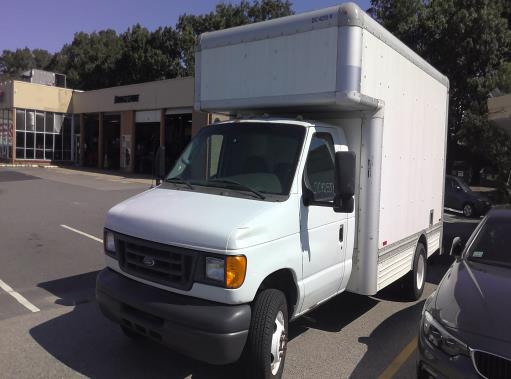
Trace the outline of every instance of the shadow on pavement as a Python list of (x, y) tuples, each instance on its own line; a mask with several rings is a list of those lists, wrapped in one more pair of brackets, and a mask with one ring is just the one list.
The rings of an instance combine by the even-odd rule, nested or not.
[(389, 364), (412, 339), (416, 336), (419, 326), (419, 322), (424, 302), (423, 300), (394, 314), (386, 319), (367, 337), (359, 337), (359, 342), (367, 345), (367, 351), (357, 365), (349, 378), (376, 378), (386, 369)]
[[(59, 361), (82, 375), (94, 378), (110, 378), (114, 377), (131, 378), (145, 377), (160, 378), (183, 378), (189, 376), (196, 378), (220, 378), (239, 377), (235, 366), (220, 367), (209, 365), (187, 358), (151, 341), (143, 341), (136, 343), (123, 335), (119, 327), (102, 316), (95, 301), (94, 289), (97, 271), (43, 283), (38, 286), (58, 297), (56, 304), (74, 306), (70, 311), (32, 328), (30, 334), (38, 344)], [(353, 372), (352, 378), (376, 377), (411, 339), (416, 335), (423, 303), (422, 301), (394, 314), (381, 323), (368, 337), (360, 337), (359, 341), (367, 345), (368, 350)], [(380, 300), (403, 301), (398, 283), (383, 290), (375, 297), (371, 297), (345, 293), (338, 296), (290, 324), (290, 341), (310, 329), (332, 332), (338, 332), (378, 304)], [(444, 241), (444, 249), (449, 246), (454, 236), (468, 237), (478, 222), (445, 222)], [(434, 259), (434, 264), (430, 266), (427, 279), (429, 283), (437, 284), (453, 260), (446, 254)], [(388, 343), (396, 338), (396, 332), (403, 343)]]
[(55, 303), (63, 305), (76, 305), (69, 308), (69, 312), (58, 316), (31, 329), (30, 334), (37, 343), (57, 360), (82, 375), (93, 378), (184, 378), (190, 376), (194, 378), (227, 378), (238, 376), (234, 365), (222, 367), (208, 365), (183, 356), (149, 340), (134, 341), (124, 336), (119, 326), (107, 320), (99, 310), (94, 295), (96, 272), (89, 273), (43, 283), (38, 285), (60, 298)]
[(345, 292), (339, 295), (312, 311), (306, 315), (299, 318), (289, 325), (289, 339), (292, 340), (309, 329), (314, 329), (331, 332), (338, 332), (362, 315), (367, 312), (376, 305), (378, 301), (369, 297)]
[(445, 274), (455, 259), (449, 255), (453, 237), (461, 237), (463, 241), (467, 241), (470, 236), (479, 223), (481, 219), (468, 219), (451, 215), (444, 223), (443, 242), (442, 241), (443, 255), (436, 253), (429, 259), (428, 271), (426, 280), (429, 283), (438, 285)]

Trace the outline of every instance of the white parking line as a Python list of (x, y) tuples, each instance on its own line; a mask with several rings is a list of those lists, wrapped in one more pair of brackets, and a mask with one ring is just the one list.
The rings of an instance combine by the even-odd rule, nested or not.
[(41, 310), (40, 309), (31, 303), (24, 297), (20, 294), (12, 289), (11, 287), (1, 280), (0, 281), (0, 288), (4, 290), (4, 291), (15, 299), (22, 305), (32, 312), (38, 312)]
[(89, 238), (100, 243), (103, 243), (103, 240), (101, 239), (86, 233), (68, 226), (66, 225), (59, 225), (62, 227), (66, 229)]

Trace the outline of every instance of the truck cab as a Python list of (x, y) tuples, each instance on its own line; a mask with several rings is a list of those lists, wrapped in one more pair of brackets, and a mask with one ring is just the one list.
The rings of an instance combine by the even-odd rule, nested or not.
[(276, 338), (282, 342), (271, 355), (278, 356), (284, 348), (288, 321), (344, 290), (350, 277), (354, 234), (354, 211), (353, 196), (346, 184), (353, 189), (354, 155), (350, 154), (343, 130), (339, 127), (287, 119), (247, 119), (215, 124), (200, 131), (159, 186), (115, 206), (108, 212), (105, 228), (105, 247), (107, 267), (98, 278), (97, 297), (104, 313), (122, 326), (127, 334), (138, 332), (211, 363), (227, 363), (239, 360), (249, 332), (252, 302), (266, 289), (278, 290), (284, 297), (285, 306), (282, 312), (282, 331)]

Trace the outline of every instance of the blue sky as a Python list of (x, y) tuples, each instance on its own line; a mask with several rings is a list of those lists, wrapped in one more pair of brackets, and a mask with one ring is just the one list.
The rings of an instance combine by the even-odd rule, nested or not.
[[(12, 50), (25, 47), (46, 49), (52, 52), (58, 51), (66, 43), (72, 40), (74, 33), (81, 31), (90, 32), (110, 28), (122, 33), (131, 25), (138, 23), (152, 30), (160, 26), (174, 26), (179, 16), (184, 13), (193, 14), (199, 14), (211, 11), (219, 1), (214, 0), (62, 0), (2, 0), (0, 24), (0, 51), (7, 49)], [(294, 0), (292, 6), (297, 13), (335, 5), (344, 2), (339, 0)], [(363, 10), (368, 8), (371, 0), (356, 0)], [(237, 3), (232, 0), (227, 2)]]

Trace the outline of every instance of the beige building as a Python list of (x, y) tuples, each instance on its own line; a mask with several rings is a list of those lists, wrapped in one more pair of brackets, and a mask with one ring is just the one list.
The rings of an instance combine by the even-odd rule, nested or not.
[(489, 120), (493, 121), (499, 127), (511, 135), (511, 94), (507, 94), (497, 97), (489, 98), (488, 103), (489, 116)]
[(0, 84), (0, 160), (6, 162), (32, 162), (47, 163), (54, 162), (109, 169), (118, 169), (129, 172), (151, 173), (154, 154), (158, 146), (165, 146), (167, 167), (170, 168), (190, 139), (200, 128), (211, 121), (211, 115), (193, 111), (194, 78), (180, 78), (116, 87), (84, 92), (63, 88), (20, 81), (8, 81)]

